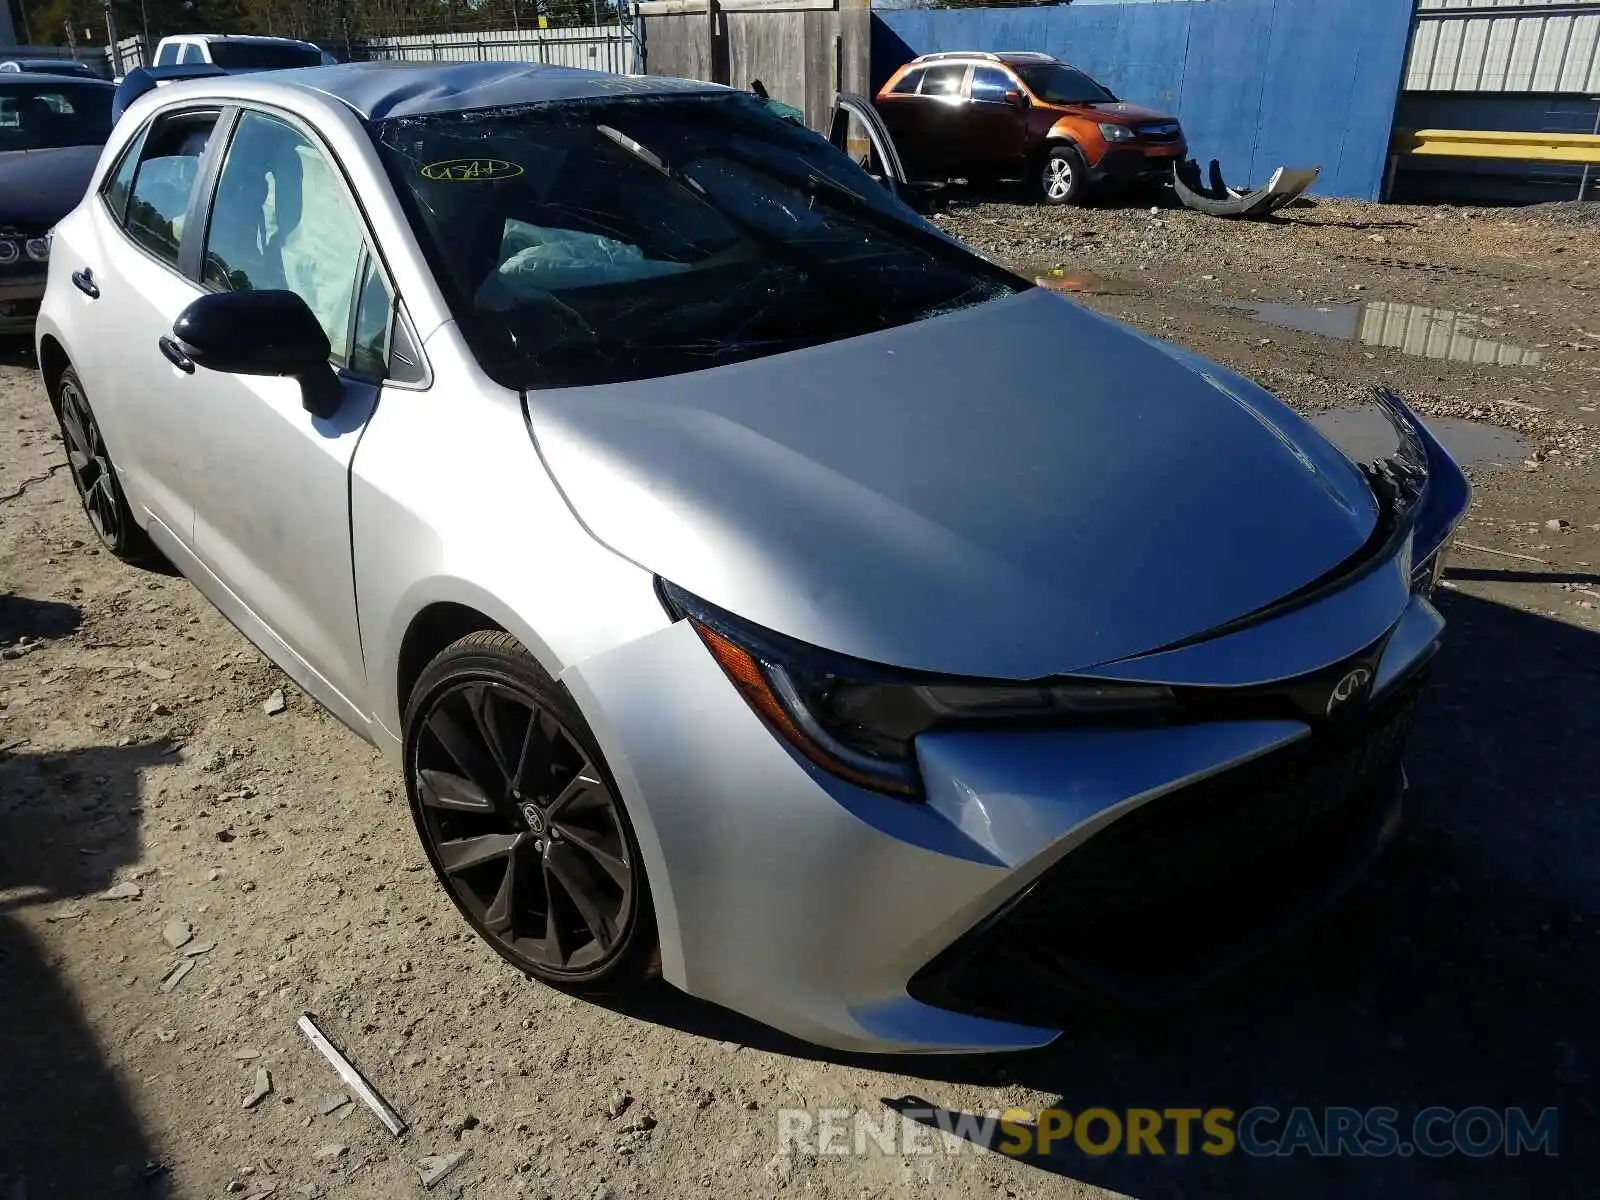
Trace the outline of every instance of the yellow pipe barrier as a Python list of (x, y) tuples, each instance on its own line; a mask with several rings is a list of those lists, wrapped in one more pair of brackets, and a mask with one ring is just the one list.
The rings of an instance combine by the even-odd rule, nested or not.
[(1600, 165), (1600, 135), (1590, 134), (1541, 132), (1479, 131), (1425, 129), (1397, 131), (1391, 148), (1396, 155), (1422, 157), (1457, 157), (1553, 164)]

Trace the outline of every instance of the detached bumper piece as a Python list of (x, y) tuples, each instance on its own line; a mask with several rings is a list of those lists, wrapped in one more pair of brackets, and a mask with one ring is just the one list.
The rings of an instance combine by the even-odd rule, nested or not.
[(1062, 1027), (1073, 1008), (1095, 1000), (1139, 1006), (1158, 1006), (1231, 969), (1267, 946), (1284, 928), (1314, 914), (1345, 890), (1379, 852), (1396, 826), (1403, 788), (1401, 757), (1425, 682), (1425, 669), (1381, 695), (1354, 724), (1325, 726), (1284, 748), (1148, 802), (1104, 827), (916, 974), (907, 989), (914, 998), (937, 1007), (1026, 1024)]
[(1219, 161), (1211, 160), (1209, 188), (1201, 179), (1198, 164), (1190, 160), (1173, 164), (1173, 184), (1179, 198), (1186, 207), (1209, 215), (1226, 218), (1263, 218), (1291, 204), (1315, 182), (1320, 173), (1320, 166), (1296, 171), (1281, 167), (1276, 170), (1266, 186), (1252, 191), (1244, 191), (1228, 187), (1224, 181)]

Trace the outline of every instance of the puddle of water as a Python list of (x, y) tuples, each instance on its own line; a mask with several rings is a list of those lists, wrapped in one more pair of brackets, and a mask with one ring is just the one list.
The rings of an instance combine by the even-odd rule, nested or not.
[[(1426, 418), (1428, 427), (1462, 467), (1512, 466), (1524, 460), (1529, 452), (1528, 444), (1515, 432), (1493, 425), (1456, 418)], [(1375, 407), (1367, 406), (1320, 413), (1311, 418), (1311, 422), (1356, 461), (1370, 461), (1392, 451), (1395, 445), (1394, 431), (1381, 411)]]
[(1368, 302), (1319, 305), (1276, 302), (1240, 302), (1232, 305), (1261, 323), (1335, 339), (1395, 349), (1413, 357), (1508, 366), (1533, 366), (1542, 362), (1543, 352), (1476, 335), (1484, 325), (1482, 316), (1447, 309), (1385, 301)]

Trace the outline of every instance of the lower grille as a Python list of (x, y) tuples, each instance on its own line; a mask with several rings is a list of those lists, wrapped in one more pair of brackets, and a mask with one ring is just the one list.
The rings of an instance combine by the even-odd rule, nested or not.
[(1323, 727), (1299, 742), (1149, 802), (1097, 832), (996, 914), (929, 963), (909, 984), (911, 995), (933, 1005), (1010, 1020), (1050, 1025), (1070, 1004), (1091, 994), (1131, 1003), (1160, 1003), (1248, 955), (1283, 917), (1336, 889), (1375, 848), (1398, 795), (1400, 761), (1425, 681), (1421, 674), (1376, 700), (1355, 724)]

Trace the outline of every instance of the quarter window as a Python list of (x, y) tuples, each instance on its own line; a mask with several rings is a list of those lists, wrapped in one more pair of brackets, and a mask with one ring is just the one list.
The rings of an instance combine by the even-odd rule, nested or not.
[(192, 43), (185, 43), (178, 61), (180, 65), (201, 64), (205, 61), (204, 56), (198, 44)]
[(369, 255), (366, 262), (365, 275), (355, 316), (349, 369), (353, 374), (378, 381), (386, 376), (392, 309), (392, 297), (376, 261)]
[(288, 289), (303, 298), (327, 333), (336, 364), (345, 364), (351, 309), (364, 241), (364, 229), (335, 171), (324, 154), (293, 126), (260, 112), (242, 114), (219, 177), (208, 233), (201, 281), (214, 290)]
[(199, 165), (217, 120), (215, 113), (177, 115), (158, 122), (149, 133), (134, 177), (126, 215), (127, 236), (161, 260), (176, 268), (186, 216), (199, 175)]
[(916, 94), (924, 72), (921, 68), (906, 73), (891, 90), (891, 94)]
[(1007, 92), (1019, 90), (1008, 74), (1001, 69), (990, 67), (974, 67), (971, 85), (971, 96), (974, 101), (997, 103), (1004, 103)]
[(115, 171), (105, 187), (104, 200), (114, 220), (119, 224), (125, 219), (134, 173), (140, 158), (146, 131), (141, 131), (123, 153)]
[(176, 64), (179, 50), (178, 44), (170, 42), (159, 47), (152, 66), (164, 66)]

